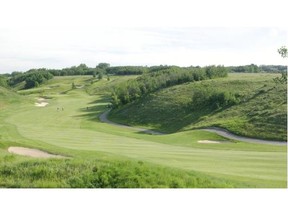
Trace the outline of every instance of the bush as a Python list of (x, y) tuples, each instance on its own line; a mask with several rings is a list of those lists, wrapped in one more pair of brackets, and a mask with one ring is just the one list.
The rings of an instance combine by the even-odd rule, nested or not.
[(9, 79), (8, 83), (10, 86), (14, 86), (22, 82), (25, 82), (25, 84), (24, 88), (27, 89), (37, 87), (46, 81), (53, 78), (53, 75), (45, 70), (46, 69), (40, 70), (42, 69), (36, 70), (33, 69), (24, 73), (12, 73), (12, 77)]
[(226, 107), (234, 105), (240, 102), (239, 101), (235, 96), (236, 95), (229, 93), (231, 92), (224, 91), (226, 92), (217, 92), (212, 94), (209, 98), (209, 102), (210, 106), (212, 106), (213, 109), (217, 109)]
[(192, 98), (192, 102), (191, 104), (192, 110), (200, 110), (206, 107), (207, 108), (214, 110), (228, 107), (239, 103), (240, 101), (239, 97), (238, 96), (226, 91), (213, 92), (210, 90), (209, 92), (206, 88), (202, 88), (195, 90), (195, 91)]

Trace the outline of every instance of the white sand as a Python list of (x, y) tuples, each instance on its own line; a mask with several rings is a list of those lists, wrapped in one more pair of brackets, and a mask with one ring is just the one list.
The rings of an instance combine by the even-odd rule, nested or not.
[(200, 143), (204, 143), (206, 144), (213, 143), (211, 144), (215, 143), (213, 144), (220, 143), (219, 141), (205, 140), (200, 140), (196, 142)]
[(40, 107), (44, 107), (48, 105), (50, 103), (45, 102), (37, 103), (36, 101), (35, 106)]
[(66, 158), (63, 156), (59, 155), (55, 155), (36, 149), (20, 147), (9, 147), (8, 150), (8, 152), (20, 155), (33, 157), (38, 158)]
[(50, 103), (46, 102), (46, 99), (44, 98), (38, 98), (37, 101), (39, 102), (35, 102), (35, 106), (40, 107), (44, 107), (48, 105)]

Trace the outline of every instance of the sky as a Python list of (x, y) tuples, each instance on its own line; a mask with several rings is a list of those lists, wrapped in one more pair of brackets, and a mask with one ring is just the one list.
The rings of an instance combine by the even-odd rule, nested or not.
[[(90, 67), (94, 67), (101, 62), (108, 62), (111, 66), (124, 65), (167, 65), (190, 66), (220, 65), (273, 64), (285, 65), (286, 63), (277, 52), (278, 48), (287, 44), (288, 31), (284, 26), (281, 17), (281, 7), (277, 6), (278, 11), (276, 15), (271, 13), (273, 9), (263, 1), (261, 10), (257, 5), (249, 4), (249, 8), (244, 4), (232, 4), (228, 1), (220, 0), (220, 4), (224, 2), (227, 8), (215, 10), (216, 2), (204, 0), (197, 4), (190, 1), (181, 0), (177, 1), (132, 1), (128, 0), (118, 1), (93, 1), (87, 0), (77, 1), (60, 1), (10, 0), (4, 2), (0, 16), (0, 73), (9, 73), (15, 71), (26, 71), (32, 68), (45, 68), (58, 69), (78, 65), (83, 63)], [(272, 16), (267, 20), (267, 9)], [(247, 14), (254, 11), (254, 14), (247, 18)], [(255, 11), (259, 11), (255, 23)], [(242, 19), (237, 18), (240, 10)], [(270, 18), (276, 16), (276, 20)], [(228, 6), (233, 9), (229, 11)]]

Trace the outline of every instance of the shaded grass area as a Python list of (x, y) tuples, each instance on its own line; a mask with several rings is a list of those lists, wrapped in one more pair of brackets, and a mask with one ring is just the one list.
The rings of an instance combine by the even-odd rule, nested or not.
[[(184, 84), (159, 91), (157, 93), (148, 95), (135, 102), (114, 110), (110, 114), (111, 120), (137, 126), (142, 126), (170, 133), (190, 129), (212, 126), (216, 126), (225, 128), (236, 134), (252, 137), (276, 140), (287, 140), (287, 86), (274, 83), (273, 78), (280, 75), (270, 74), (233, 74), (229, 74), (229, 78), (202, 81), (197, 83)], [(216, 108), (209, 104), (205, 103), (205, 98), (200, 104), (199, 101), (206, 95), (210, 96), (214, 92), (226, 92), (237, 97), (237, 104)], [(196, 93), (204, 96), (199, 98), (195, 97)]]

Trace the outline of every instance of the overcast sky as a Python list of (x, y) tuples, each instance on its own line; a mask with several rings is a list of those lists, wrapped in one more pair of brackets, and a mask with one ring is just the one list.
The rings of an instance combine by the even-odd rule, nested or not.
[[(262, 22), (255, 23), (251, 18), (241, 20), (237, 19), (230, 23), (226, 21), (238, 15), (238, 10), (245, 8), (246, 15), (252, 10), (242, 5), (238, 5), (237, 11), (232, 12), (226, 8), (222, 12), (213, 10), (214, 5), (207, 7), (206, 0), (202, 0), (200, 5), (191, 4), (191, 1), (180, 0), (176, 1), (166, 1), (156, 4), (149, 1), (131, 1), (127, 0), (119, 1), (108, 0), (104, 1), (91, 1), (87, 0), (77, 1), (40, 1), (29, 0), (25, 1), (9, 0), (4, 5), (0, 14), (0, 73), (18, 71), (25, 71), (32, 68), (63, 68), (84, 63), (90, 67), (94, 67), (101, 62), (107, 62), (113, 66), (120, 65), (157, 65), (161, 64), (185, 66), (196, 65), (204, 66), (214, 64), (230, 65), (261, 64), (286, 64), (277, 52), (278, 48), (283, 45), (287, 45), (287, 30), (277, 21), (264, 20), (264, 26)], [(257, 17), (265, 16), (260, 11)], [(266, 4), (267, 10), (263, 9), (266, 13), (269, 8)], [(198, 8), (203, 8), (200, 14)]]

